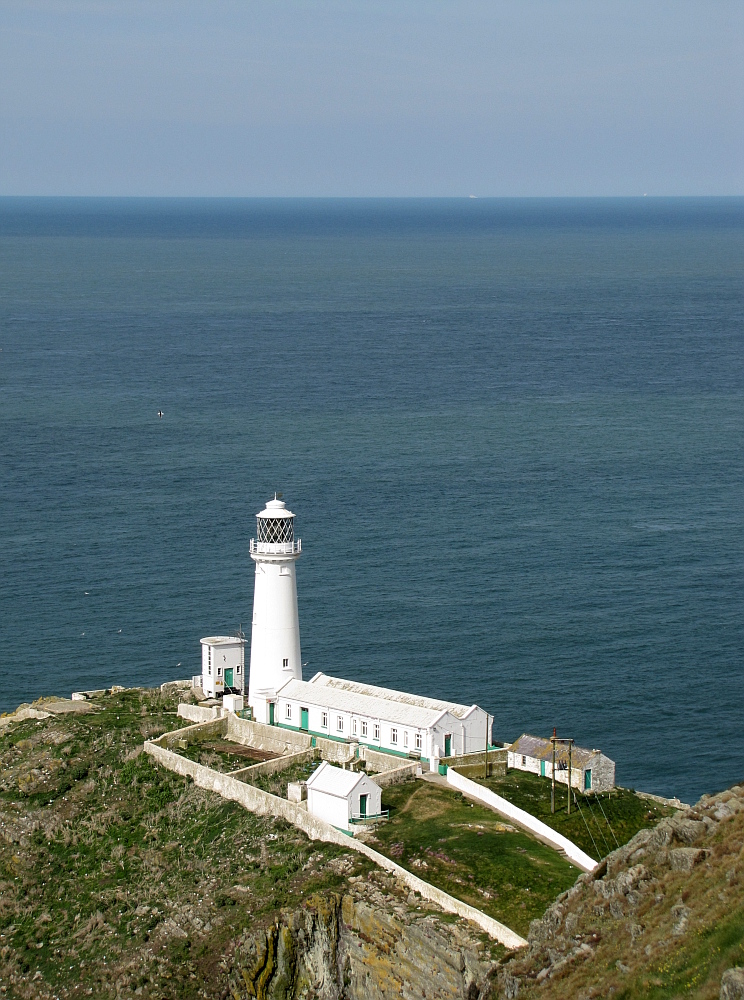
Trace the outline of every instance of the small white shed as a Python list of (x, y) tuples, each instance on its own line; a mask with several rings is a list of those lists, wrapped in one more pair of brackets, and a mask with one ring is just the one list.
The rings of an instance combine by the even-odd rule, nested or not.
[(245, 639), (234, 636), (212, 636), (201, 639), (202, 655), (202, 690), (207, 698), (213, 698), (226, 694), (243, 695), (245, 691), (244, 656)]
[(381, 789), (373, 780), (364, 773), (345, 770), (324, 761), (306, 781), (307, 790), (308, 812), (342, 830), (350, 830), (355, 825), (351, 821), (381, 815)]

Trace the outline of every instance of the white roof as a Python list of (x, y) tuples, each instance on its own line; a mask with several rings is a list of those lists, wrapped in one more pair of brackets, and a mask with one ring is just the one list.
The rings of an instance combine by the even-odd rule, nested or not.
[(263, 519), (282, 518), (294, 518), (295, 516), (292, 512), (286, 509), (286, 504), (275, 496), (275, 498), (267, 502), (265, 509), (259, 512), (256, 516)]
[(277, 692), (279, 697), (374, 719), (379, 719), (421, 729), (429, 729), (446, 711), (461, 720), (477, 707), (467, 706), (332, 677), (319, 673), (309, 681), (291, 680)]
[(244, 644), (245, 640), (234, 636), (212, 636), (203, 638), (200, 641), (201, 644), (213, 646), (223, 646), (240, 645)]
[(324, 761), (307, 780), (306, 784), (308, 788), (341, 798), (346, 798), (353, 790), (367, 775), (362, 774), (331, 765), (328, 761)]

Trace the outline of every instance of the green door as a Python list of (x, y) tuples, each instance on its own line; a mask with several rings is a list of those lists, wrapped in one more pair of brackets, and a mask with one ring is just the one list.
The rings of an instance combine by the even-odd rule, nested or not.
[(269, 703), (269, 725), (274, 725), (275, 703)]
[(367, 813), (367, 794), (361, 794), (360, 797), (360, 817), (366, 817)]
[(445, 739), (444, 754), (445, 757), (449, 757), (451, 754), (451, 735), (445, 735)]
[(587, 769), (584, 774), (584, 790), (591, 790), (592, 786), (592, 773), (591, 769)]
[(540, 772), (541, 776), (545, 776), (546, 771), (545, 770), (545, 761), (541, 759), (540, 766)]
[(300, 728), (305, 731), (307, 731), (309, 727), (309, 713), (308, 708), (301, 707), (300, 711), (301, 713), (301, 719)]
[(233, 668), (225, 668), (225, 686), (232, 688), (233, 686), (233, 676), (234, 672)]

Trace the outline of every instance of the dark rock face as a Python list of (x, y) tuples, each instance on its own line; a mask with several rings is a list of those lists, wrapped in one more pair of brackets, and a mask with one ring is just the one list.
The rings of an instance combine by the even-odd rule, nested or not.
[(309, 899), (301, 909), (282, 916), (273, 926), (245, 937), (237, 949), (229, 987), (234, 998), (254, 997), (258, 1000), (298, 1000), (311, 997), (321, 1000), (363, 999), (376, 1000), (392, 994), (410, 1000), (447, 1000), (453, 998), (476, 1000), (489, 989), (488, 975), (494, 966), (486, 956), (482, 942), (460, 926), (442, 923), (432, 916), (418, 918), (381, 909), (351, 895), (330, 894)]

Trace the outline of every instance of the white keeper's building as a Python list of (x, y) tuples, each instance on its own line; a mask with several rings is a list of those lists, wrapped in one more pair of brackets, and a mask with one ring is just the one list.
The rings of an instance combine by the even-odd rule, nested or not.
[(276, 696), (275, 725), (341, 740), (351, 740), (375, 749), (405, 757), (418, 756), (423, 760), (479, 751), (485, 749), (486, 735), (491, 742), (490, 721), (485, 711), (474, 705), (468, 706), (333, 677), (318, 672), (310, 681), (292, 680), (278, 690)]

